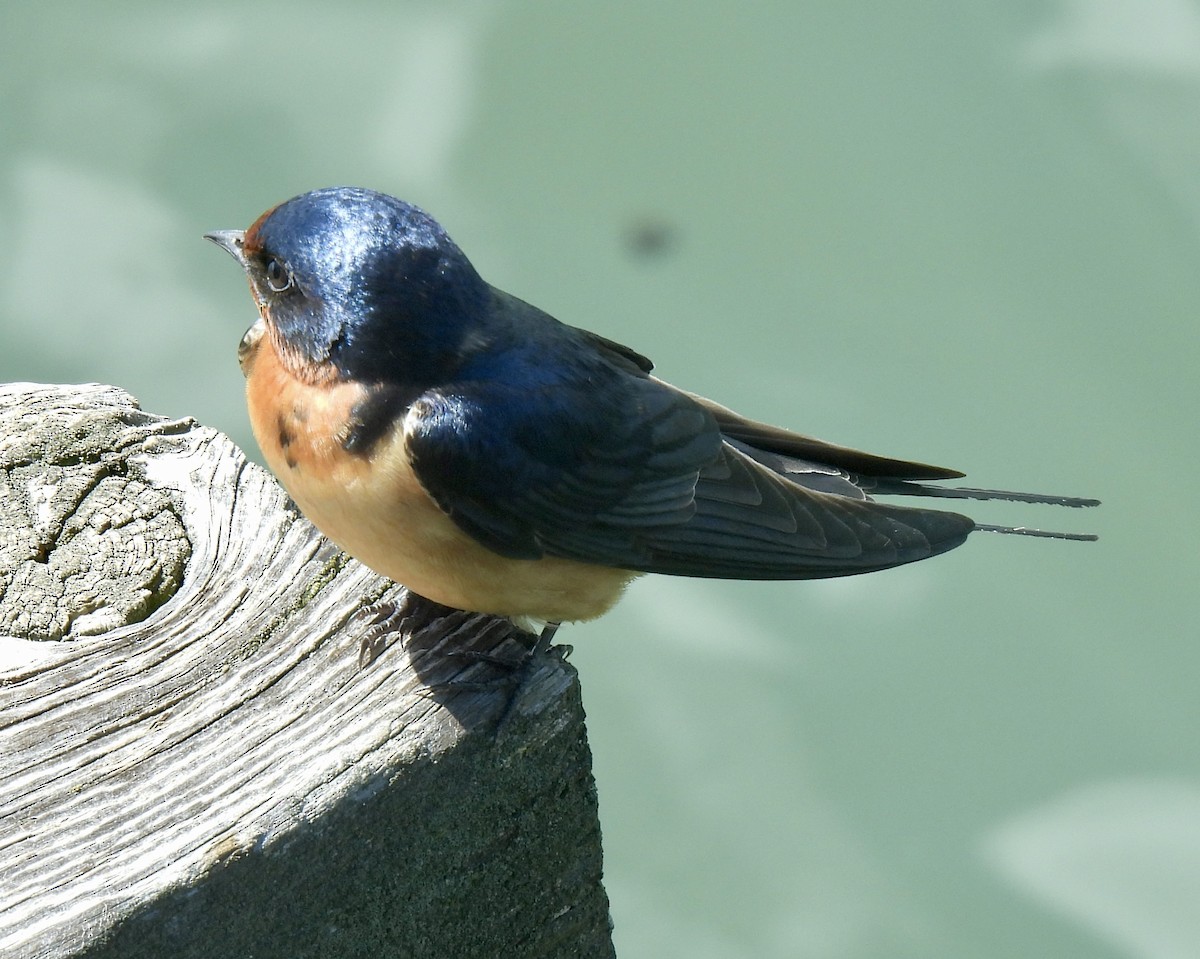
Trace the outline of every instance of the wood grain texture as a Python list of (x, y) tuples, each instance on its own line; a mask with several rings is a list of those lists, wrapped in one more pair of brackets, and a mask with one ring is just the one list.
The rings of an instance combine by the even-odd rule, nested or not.
[[(488, 661), (461, 655), (464, 648), (512, 659), (525, 647), (510, 624), (410, 600), (397, 637), (372, 663), (359, 665), (360, 645), (370, 624), (357, 610), (380, 597), (404, 603), (404, 592), (338, 552), (298, 515), (273, 479), (215, 431), (142, 413), (127, 393), (105, 386), (51, 387), (20, 384), (0, 387), (0, 631), (0, 766), (0, 955), (7, 957), (112, 956), (611, 956), (594, 787), (575, 673), (557, 654), (536, 662), (497, 732), (511, 689), (488, 682), (505, 674)], [(481, 682), (480, 688), (439, 686), (455, 679)]]

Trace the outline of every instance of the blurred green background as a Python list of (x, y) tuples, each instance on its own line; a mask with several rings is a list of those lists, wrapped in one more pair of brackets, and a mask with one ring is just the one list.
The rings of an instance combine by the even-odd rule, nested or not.
[(252, 450), (234, 349), (255, 311), (234, 266), (199, 234), (249, 224), (265, 207), (306, 189), (349, 182), (401, 195), (437, 215), (487, 279), (559, 316), (647, 352), (665, 378), (755, 416), (846, 444), (966, 469), (971, 483), (1101, 497), (1099, 512), (978, 503), (978, 519), (1100, 532), (1096, 545), (980, 535), (950, 556), (886, 573), (827, 583), (747, 584), (646, 578), (608, 618), (567, 630), (589, 709), (618, 954), (659, 959), (974, 957), (1192, 957), (1200, 955), (1200, 656), (1197, 575), (1197, 308), (1200, 298), (1200, 4), (1194, 0), (1036, 0), (705, 3), (665, 2), (121, 2), (9, 4), (3, 13), (0, 118), (0, 380), (117, 383), (157, 413), (195, 416)]

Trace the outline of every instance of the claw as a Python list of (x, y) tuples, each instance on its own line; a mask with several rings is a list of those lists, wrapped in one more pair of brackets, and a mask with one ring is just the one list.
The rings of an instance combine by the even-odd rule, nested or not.
[(412, 594), (404, 592), (399, 600), (390, 600), (380, 601), (363, 607), (356, 611), (353, 620), (365, 620), (368, 627), (360, 641), (358, 664), (360, 668), (365, 668), (379, 658), (394, 641), (400, 637), (399, 624), (411, 613), (412, 601)]

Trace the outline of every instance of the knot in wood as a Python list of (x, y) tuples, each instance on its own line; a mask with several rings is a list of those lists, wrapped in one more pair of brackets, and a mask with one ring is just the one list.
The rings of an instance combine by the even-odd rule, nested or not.
[(143, 620), (178, 591), (191, 548), (175, 497), (147, 479), (144, 458), (149, 443), (189, 428), (189, 423), (144, 414), (128, 394), (110, 387), (82, 386), (75, 395), (56, 389), (16, 384), (0, 388), (0, 634), (36, 640), (70, 639), (99, 633)]

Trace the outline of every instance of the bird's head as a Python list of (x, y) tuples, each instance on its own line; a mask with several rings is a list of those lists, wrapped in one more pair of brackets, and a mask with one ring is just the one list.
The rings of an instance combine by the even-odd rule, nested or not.
[(297, 375), (312, 379), (328, 378), (331, 368), (341, 377), (373, 381), (435, 381), (449, 373), (458, 362), (464, 344), (477, 340), (488, 309), (489, 289), (462, 252), (435, 220), (414, 206), (387, 195), (360, 188), (336, 187), (305, 193), (268, 210), (246, 231), (220, 231), (205, 235), (228, 251), (246, 270), (254, 297), (276, 349)]

